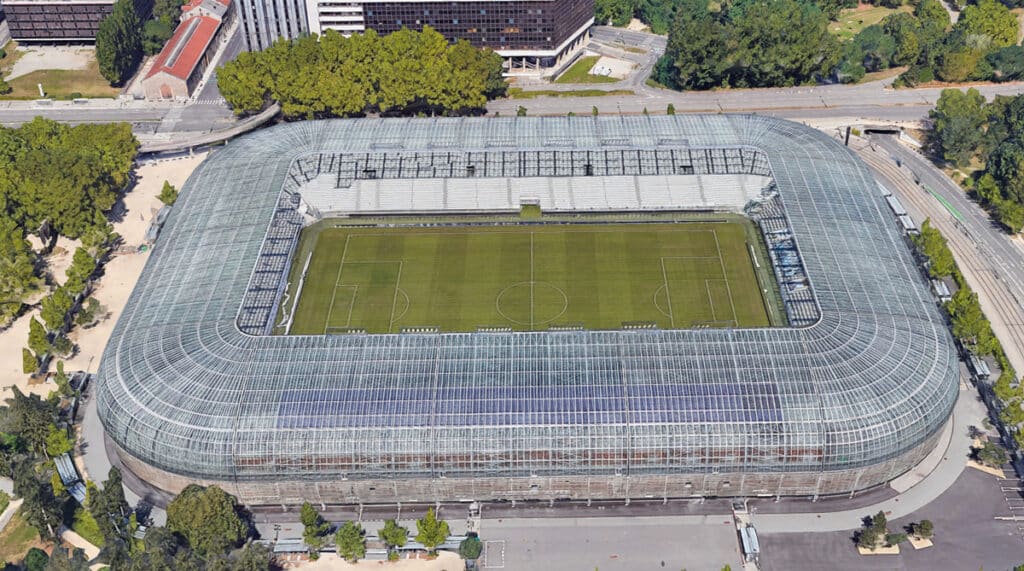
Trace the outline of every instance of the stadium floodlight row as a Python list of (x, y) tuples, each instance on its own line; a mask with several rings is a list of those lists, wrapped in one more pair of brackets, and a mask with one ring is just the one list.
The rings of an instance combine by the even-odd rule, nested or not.
[[(173, 492), (192, 482), (217, 483), (250, 505), (319, 501), (327, 503), (414, 501), (839, 494), (864, 489), (892, 479), (920, 461), (934, 446), (958, 394), (957, 360), (946, 326), (868, 170), (853, 154), (821, 132), (769, 117), (739, 115), (653, 117), (380, 119), (291, 123), (250, 134), (213, 153), (188, 180), (110, 340), (99, 370), (99, 414), (125, 465), (153, 484)], [(317, 154), (430, 152), (453, 147), (468, 151), (494, 150), (497, 140), (502, 150), (564, 150), (753, 149), (758, 153), (743, 169), (768, 172), (774, 181), (773, 216), (799, 251), (817, 308), (806, 323), (784, 328), (288, 336), (267, 335), (301, 222), (299, 163)]]

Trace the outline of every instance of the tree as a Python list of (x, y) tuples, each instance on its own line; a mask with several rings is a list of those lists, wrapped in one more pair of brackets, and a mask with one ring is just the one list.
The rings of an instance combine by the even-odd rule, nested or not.
[(379, 533), (380, 538), (386, 545), (390, 552), (395, 548), (404, 546), (408, 538), (408, 529), (397, 524), (394, 519), (387, 519)]
[(51, 345), (53, 355), (64, 357), (70, 356), (74, 350), (74, 345), (67, 336), (63, 334), (55, 336)]
[(528, 109), (521, 105), (517, 107), (516, 116), (518, 117), (522, 117), (527, 116), (527, 110)]
[(15, 385), (12, 389), (13, 396), (7, 399), (7, 427), (10, 432), (17, 435), (31, 451), (40, 454), (44, 454), (47, 438), (56, 416), (56, 407), (35, 394), (25, 395)]
[(981, 448), (975, 448), (974, 452), (978, 462), (990, 467), (997, 468), (1001, 467), (1009, 461), (1008, 456), (1004, 448), (991, 441), (986, 441)]
[(988, 160), (987, 167), (987, 172), (991, 174), (999, 186), (1003, 197), (1018, 203), (1024, 203), (1024, 143), (1017, 139), (1008, 139), (1000, 144), (992, 153)]
[(116, 0), (110, 14), (100, 22), (96, 37), (96, 53), (101, 75), (116, 87), (122, 85), (128, 80), (140, 61), (143, 52), (141, 26), (133, 0)]
[(915, 5), (914, 13), (919, 25), (918, 33), (923, 46), (928, 46), (937, 42), (946, 34), (951, 22), (949, 13), (938, 0), (922, 0)]
[(158, 20), (172, 26), (172, 27), (180, 20), (182, 13), (181, 9), (183, 5), (182, 0), (155, 0), (152, 9), (152, 15), (153, 19)]
[(66, 495), (67, 491), (60, 476), (58, 472), (54, 471), (51, 476), (50, 480), (51, 486), (55, 497), (60, 498)]
[(1024, 77), (1024, 47), (1016, 45), (1012, 45), (1001, 49), (987, 55), (986, 60), (989, 65), (992, 69), (992, 79), (999, 82), (1012, 81), (1016, 81)]
[(41, 305), (40, 316), (44, 321), (48, 330), (53, 331), (57, 331), (63, 328), (65, 324), (74, 302), (66, 288), (59, 287), (54, 290), (52, 294), (41, 301)]
[(70, 386), (69, 378), (68, 377), (64, 370), (64, 362), (59, 360), (56, 364), (56, 373), (54, 376), (54, 381), (58, 388), (58, 393), (62, 396), (70, 396), (73, 392)]
[(87, 571), (91, 568), (82, 549), (72, 548), (70, 554), (67, 548), (56, 545), (45, 569), (47, 571)]
[(32, 546), (26, 554), (24, 560), (25, 571), (44, 571), (49, 561), (49, 556), (45, 551)]
[(346, 560), (354, 563), (364, 556), (366, 552), (364, 531), (360, 525), (350, 521), (346, 521), (338, 530), (335, 537), (336, 546), (338, 555)]
[(158, 197), (161, 202), (167, 205), (173, 205), (178, 196), (178, 190), (166, 180)]
[(678, 5), (675, 19), (670, 28), (666, 54), (656, 67), (655, 80), (683, 89), (708, 89), (720, 86), (755, 87), (794, 85), (809, 82), (820, 76), (828, 74), (839, 60), (840, 49), (836, 39), (828, 31), (828, 19), (817, 6), (798, 0), (744, 0), (723, 4), (718, 12), (710, 10), (708, 0), (683, 0)]
[(30, 349), (24, 347), (22, 351), (23, 359), (23, 372), (28, 375), (31, 375), (37, 372), (39, 368), (39, 361)]
[(263, 60), (266, 56), (251, 52), (242, 52), (236, 59), (225, 64), (217, 69), (217, 76), (218, 88), (225, 99), (232, 108), (235, 114), (240, 116), (257, 113), (265, 106), (269, 93), (269, 78)]
[(102, 305), (99, 301), (91, 297), (86, 299), (75, 318), (75, 324), (84, 327), (89, 327), (95, 324), (106, 312), (106, 307)]
[(46, 328), (35, 317), (31, 317), (29, 324), (29, 328), (28, 347), (37, 355), (41, 356), (50, 352), (50, 344)]
[(966, 165), (978, 151), (983, 141), (984, 133), (983, 126), (986, 122), (985, 99), (977, 90), (972, 88), (964, 92), (954, 89), (943, 90), (935, 108), (929, 113), (933, 121), (932, 145), (942, 158), (956, 165)]
[(303, 537), (304, 541), (310, 549), (310, 556), (315, 559), (319, 557), (319, 551), (323, 544), (323, 540), (330, 528), (330, 524), (324, 521), (313, 505), (308, 502), (302, 504), (301, 513), (301, 520), (304, 526), (304, 532)]
[(924, 539), (931, 539), (934, 534), (934, 530), (933, 523), (929, 520), (925, 519), (911, 525), (912, 532), (917, 538)]
[(671, 116), (676, 114), (676, 110), (673, 104), (669, 103), (666, 110), (666, 114)]
[(231, 566), (231, 571), (269, 571), (272, 557), (270, 550), (264, 545), (250, 542), (235, 554), (235, 558)]
[(216, 486), (204, 488), (194, 484), (185, 488), (167, 507), (167, 528), (182, 535), (187, 541), (189, 546), (200, 555), (207, 555), (224, 552), (229, 548), (239, 546), (248, 534), (248, 526), (238, 513), (237, 500)]
[(976, 294), (966, 287), (961, 287), (945, 305), (953, 325), (953, 333), (955, 337), (965, 340), (980, 354), (990, 353), (994, 348), (995, 339), (989, 322), (984, 315)]
[(978, 2), (968, 5), (961, 13), (954, 30), (966, 37), (972, 36), (986, 38), (981, 44), (996, 49), (1013, 45), (1017, 43), (1019, 26), (1015, 16), (1006, 6), (994, 0), (979, 0)]
[(70, 295), (75, 296), (85, 292), (88, 283), (97, 267), (97, 260), (90, 254), (88, 249), (84, 247), (78, 247), (75, 252), (71, 264), (66, 271), (66, 279), (64, 287)]
[(952, 275), (956, 267), (955, 261), (945, 239), (938, 230), (931, 226), (930, 220), (926, 219), (922, 224), (920, 235), (914, 240), (921, 251), (929, 260), (929, 275), (935, 279)]
[(61, 503), (56, 499), (50, 482), (39, 480), (30, 460), (25, 460), (17, 466), (14, 472), (14, 494), (23, 498), (22, 513), (27, 523), (36, 529), (44, 540), (50, 540), (54, 539), (63, 518)]
[[(36, 273), (35, 269), (36, 257), (22, 230), (14, 219), (0, 212), (0, 327), (11, 319), (22, 310), (24, 300), (39, 291), (43, 283)], [(0, 190), (0, 196), (4, 191)]]
[(144, 55), (154, 55), (160, 52), (167, 41), (172, 37), (175, 27), (174, 22), (166, 22), (161, 19), (152, 19), (144, 22), (142, 33), (142, 47)]
[(893, 38), (895, 46), (895, 51), (892, 58), (895, 65), (909, 65), (915, 63), (918, 59), (922, 49), (920, 40), (918, 36), (919, 22), (913, 15), (903, 12), (897, 12), (885, 18), (882, 23), (885, 33)]
[(903, 533), (889, 533), (885, 535), (885, 541), (887, 546), (895, 546), (907, 540), (907, 535)]
[(470, 560), (475, 560), (481, 555), (482, 549), (482, 544), (479, 538), (475, 535), (470, 535), (461, 542), (459, 546), (459, 554), (463, 559)]
[(50, 431), (46, 439), (46, 447), (47, 455), (52, 458), (72, 451), (75, 445), (68, 436), (66, 430), (59, 429), (55, 426), (51, 426)]
[(449, 527), (447, 522), (437, 519), (434, 508), (429, 508), (426, 515), (416, 521), (418, 532), (416, 536), (416, 541), (424, 545), (430, 553), (435, 553), (437, 547), (446, 541), (449, 534)]

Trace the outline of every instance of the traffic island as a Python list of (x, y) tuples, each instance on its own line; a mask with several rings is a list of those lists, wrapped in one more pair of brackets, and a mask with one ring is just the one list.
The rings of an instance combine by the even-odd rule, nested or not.
[(919, 550), (928, 548), (933, 547), (933, 543), (931, 539), (918, 538), (911, 536), (908, 540), (909, 542), (915, 550)]
[(859, 555), (897, 555), (900, 553), (900, 549), (898, 545), (886, 545), (884, 541), (874, 548), (866, 548), (859, 546), (857, 548)]

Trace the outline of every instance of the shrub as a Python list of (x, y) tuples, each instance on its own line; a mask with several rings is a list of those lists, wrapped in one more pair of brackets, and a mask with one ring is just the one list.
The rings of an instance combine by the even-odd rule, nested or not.
[(166, 180), (158, 197), (161, 202), (167, 205), (173, 205), (178, 196), (178, 190)]
[(23, 372), (30, 375), (36, 373), (39, 367), (39, 362), (35, 355), (27, 348), (23, 348)]
[(903, 533), (890, 533), (885, 535), (886, 546), (895, 546), (907, 540), (907, 535)]
[(997, 444), (991, 441), (986, 441), (982, 447), (975, 449), (975, 454), (977, 461), (987, 466), (996, 468), (1000, 467), (1008, 461), (1008, 456), (1005, 450)]
[(927, 519), (911, 525), (912, 533), (917, 537), (921, 539), (930, 539), (934, 534), (933, 523)]
[(41, 549), (34, 547), (32, 547), (27, 553), (24, 560), (24, 567), (26, 571), (44, 571), (49, 561), (49, 556)]

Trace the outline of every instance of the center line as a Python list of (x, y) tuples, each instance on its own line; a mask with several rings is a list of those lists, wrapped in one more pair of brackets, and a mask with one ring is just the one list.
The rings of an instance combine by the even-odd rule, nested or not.
[(534, 234), (532, 231), (530, 234), (531, 241), (530, 248), (530, 269), (531, 273), (530, 278), (530, 325), (531, 331), (534, 327), (534, 271)]

